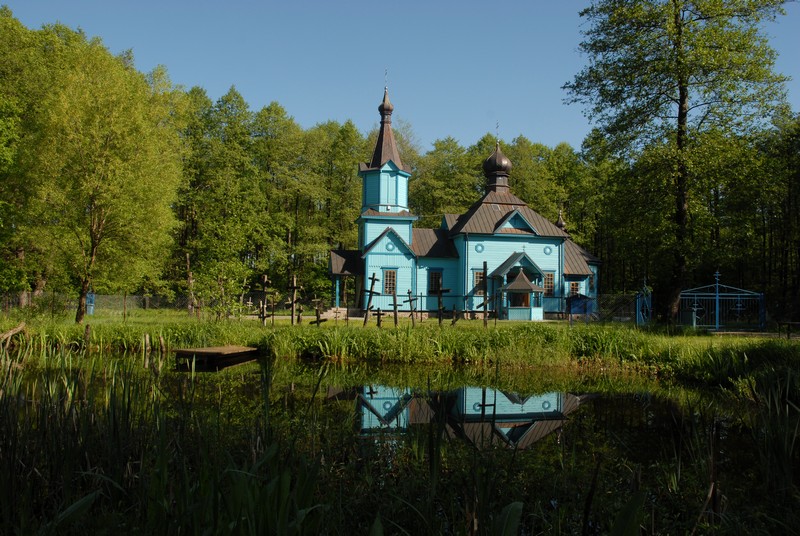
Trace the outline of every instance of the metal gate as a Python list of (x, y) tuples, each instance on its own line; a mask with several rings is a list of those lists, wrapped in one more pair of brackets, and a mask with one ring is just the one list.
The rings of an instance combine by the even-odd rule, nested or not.
[(764, 330), (766, 322), (765, 300), (763, 294), (719, 284), (720, 275), (718, 271), (715, 275), (715, 284), (682, 291), (680, 301), (680, 321), (682, 325), (716, 330), (727, 329)]

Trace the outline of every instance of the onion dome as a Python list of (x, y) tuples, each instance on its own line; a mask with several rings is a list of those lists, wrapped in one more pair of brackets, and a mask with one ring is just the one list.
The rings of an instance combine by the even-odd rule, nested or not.
[(394, 107), (391, 103), (388, 96), (388, 88), (385, 88), (383, 99), (377, 110), (381, 113), (381, 121), (375, 148), (371, 159), (365, 169), (377, 169), (381, 167), (389, 161), (392, 161), (399, 169), (405, 169), (401, 160), (391, 127), (391, 117)]
[(566, 224), (563, 218), (562, 211), (563, 210), (559, 210), (557, 222), (554, 224), (561, 230), (566, 232)]
[(498, 141), (496, 144), (496, 149), (483, 163), (483, 169), (484, 173), (487, 178), (496, 175), (508, 176), (513, 166), (511, 162), (502, 152)]
[(383, 100), (377, 109), (382, 117), (391, 115), (394, 109), (394, 107), (390, 101), (388, 95), (388, 86), (385, 90)]

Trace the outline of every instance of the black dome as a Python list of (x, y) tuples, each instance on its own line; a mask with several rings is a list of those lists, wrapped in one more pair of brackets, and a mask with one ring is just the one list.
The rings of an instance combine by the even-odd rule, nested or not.
[(502, 152), (498, 142), (495, 150), (483, 163), (483, 168), (484, 174), (488, 177), (491, 175), (509, 175), (512, 168), (513, 167), (511, 162)]

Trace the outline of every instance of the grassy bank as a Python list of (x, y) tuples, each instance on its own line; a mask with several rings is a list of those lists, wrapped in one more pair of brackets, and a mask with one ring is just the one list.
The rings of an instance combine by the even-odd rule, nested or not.
[[(231, 344), (257, 346), (267, 355), (280, 360), (371, 366), (393, 364), (455, 366), (489, 370), (522, 371), (549, 369), (568, 376), (592, 375), (633, 376), (693, 386), (730, 388), (763, 370), (786, 370), (800, 368), (800, 345), (795, 342), (775, 339), (708, 336), (695, 333), (678, 334), (644, 331), (625, 326), (591, 324), (573, 326), (550, 323), (504, 323), (484, 330), (480, 322), (461, 322), (455, 326), (441, 326), (431, 323), (415, 327), (403, 324), (400, 328), (336, 324), (290, 326), (285, 322), (266, 328), (253, 320), (203, 321), (174, 312), (154, 312), (121, 322), (115, 318), (93, 318), (84, 327), (63, 321), (41, 320), (28, 323), (24, 332), (14, 336), (11, 344), (36, 351), (49, 348), (88, 352), (104, 351), (141, 354), (151, 351), (169, 354), (173, 349)], [(4, 332), (15, 323), (6, 318), (0, 327)]]

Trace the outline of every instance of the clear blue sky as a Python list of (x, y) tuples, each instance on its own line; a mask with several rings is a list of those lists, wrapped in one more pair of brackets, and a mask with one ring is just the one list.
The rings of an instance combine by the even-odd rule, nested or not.
[[(138, 70), (147, 71), (164, 64), (175, 84), (203, 87), (214, 101), (234, 85), (254, 111), (276, 100), (304, 129), (327, 120), (352, 120), (364, 134), (378, 124), (377, 106), (382, 98), (385, 69), (396, 118), (409, 122), (423, 151), (435, 140), (451, 136), (466, 146), (475, 142), (486, 132), (494, 134), (498, 121), (500, 138), (508, 141), (521, 134), (532, 140), (552, 146), (564, 140), (578, 149), (590, 127), (579, 105), (563, 105), (565, 94), (561, 88), (585, 63), (577, 51), (582, 23), (577, 11), (589, 3), (583, 0), (399, 0), (392, 2), (361, 0), (136, 0), (0, 0), (30, 29), (57, 21), (100, 38), (114, 54), (131, 48)], [(800, 112), (800, 4), (788, 4), (787, 15), (765, 29), (778, 53), (777, 71), (795, 78), (788, 85), (790, 101), (795, 112)]]

